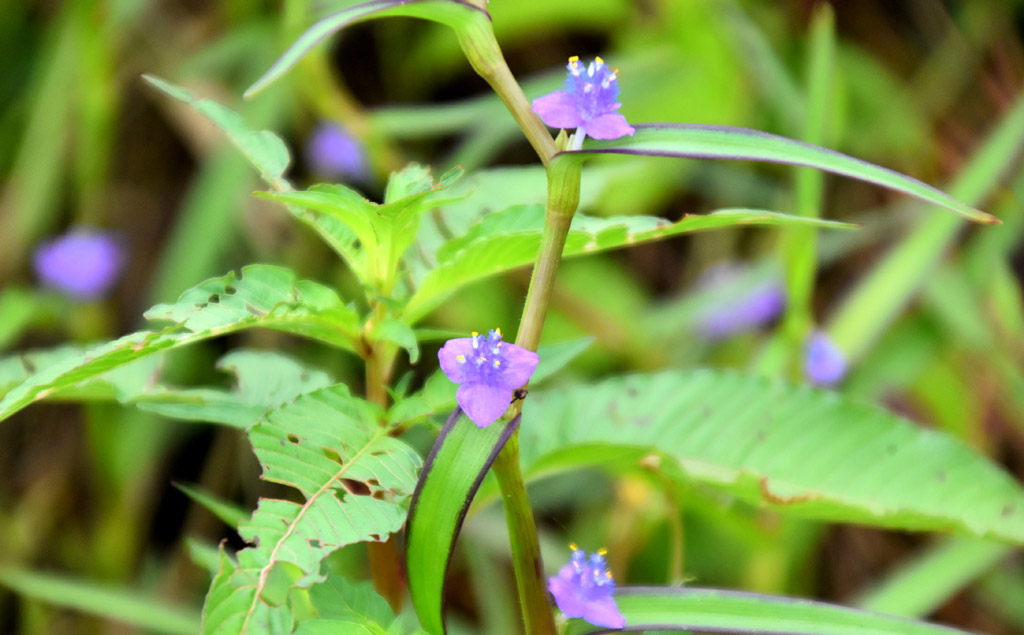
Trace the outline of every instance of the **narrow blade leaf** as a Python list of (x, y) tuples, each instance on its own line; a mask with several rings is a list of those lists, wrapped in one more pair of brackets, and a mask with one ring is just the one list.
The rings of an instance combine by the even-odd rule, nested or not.
[(702, 158), (762, 161), (810, 167), (872, 183), (911, 195), (930, 203), (944, 207), (974, 221), (983, 222), (999, 222), (995, 217), (967, 205), (940, 190), (911, 177), (826, 148), (768, 133), (744, 128), (690, 124), (658, 123), (637, 125), (635, 135), (608, 141), (592, 141), (582, 150), (561, 153), (555, 157), (582, 157), (595, 154), (625, 154), (688, 158)]
[(410, 508), (407, 526), (407, 549), (406, 562), (412, 601), (424, 629), (433, 635), (444, 633), (443, 604), (446, 574), (457, 537), (468, 508), (486, 473), (519, 422), (519, 416), (504, 425), (496, 424), (480, 429), (462, 416), (457, 407), (447, 421), (424, 464)]
[[(746, 633), (764, 635), (962, 635), (964, 631), (942, 626), (862, 611), (841, 606), (806, 600), (732, 591), (694, 588), (635, 588), (623, 587), (616, 591), (617, 605), (627, 621), (627, 630), (689, 630), (709, 632)], [(578, 635), (613, 632), (587, 624), (581, 620), (572, 620), (565, 635)]]

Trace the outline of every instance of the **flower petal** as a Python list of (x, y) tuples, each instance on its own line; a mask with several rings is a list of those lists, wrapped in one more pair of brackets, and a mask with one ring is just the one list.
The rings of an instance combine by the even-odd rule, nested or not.
[(498, 419), (509, 407), (512, 397), (512, 389), (493, 386), (477, 382), (460, 384), (456, 394), (456, 398), (459, 405), (468, 417), (478, 426), (482, 428), (488, 426)]
[(467, 380), (467, 364), (459, 361), (457, 357), (461, 356), (465, 359), (473, 359), (476, 355), (472, 346), (472, 338), (456, 338), (448, 341), (438, 352), (438, 356), (441, 368), (447, 377), (454, 383), (460, 384)]
[(622, 114), (616, 113), (608, 113), (595, 118), (588, 121), (582, 126), (587, 135), (593, 138), (607, 140), (619, 138), (626, 135), (633, 135), (636, 129), (629, 125), (626, 119)]
[(557, 606), (567, 618), (578, 618), (583, 617), (586, 611), (586, 605), (581, 599), (578, 594), (578, 589), (576, 585), (559, 577), (551, 577), (548, 582), (548, 589), (555, 599)]
[(559, 90), (534, 100), (532, 104), (532, 110), (543, 120), (546, 125), (556, 128), (575, 128), (582, 126), (584, 122), (578, 111), (575, 101), (567, 92)]
[(594, 625), (612, 628), (622, 628), (627, 624), (624, 616), (620, 613), (614, 600), (611, 596), (591, 600), (584, 605), (583, 619)]
[(504, 343), (502, 347), (503, 360), (500, 382), (513, 391), (526, 383), (534, 372), (539, 362), (539, 355), (532, 351), (512, 344)]

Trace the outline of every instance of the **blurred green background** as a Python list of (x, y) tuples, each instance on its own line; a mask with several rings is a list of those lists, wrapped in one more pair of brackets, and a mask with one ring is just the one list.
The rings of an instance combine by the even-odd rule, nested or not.
[[(304, 27), (340, 2), (150, 2), (78, 0), (35, 2), (6, 2), (0, 28), (0, 343), (6, 353), (110, 338), (140, 327), (142, 311), (205, 279), (252, 262), (283, 264), (342, 289), (354, 283), (324, 245), (275, 206), (250, 194), (261, 187), (251, 168), (208, 122), (145, 86), (139, 76), (150, 72), (239, 110), (251, 125), (278, 131), (293, 148), (292, 180), (307, 184), (317, 177), (303, 150), (319, 121), (336, 121), (361, 141), (370, 172), (353, 185), (378, 201), (388, 172), (414, 160), (431, 165), (436, 175), (459, 163), (471, 173), (460, 187), (480, 189), (495, 200), (544, 200), (543, 171), (509, 116), (465, 62), (450, 31), (429, 23), (396, 18), (350, 28), (257, 98), (245, 103), (240, 95)], [(620, 69), (622, 111), (631, 122), (674, 121), (745, 126), (803, 139), (817, 120), (817, 142), (934, 183), (1004, 219), (1001, 227), (963, 227), (886, 190), (835, 177), (824, 178), (821, 215), (863, 224), (863, 230), (822, 234), (810, 315), (848, 350), (851, 369), (840, 390), (950, 433), (1024, 477), (1024, 344), (1021, 145), (1024, 9), (1015, 0), (837, 2), (832, 77), (816, 103), (808, 94), (815, 1), (710, 0), (491, 0), (495, 30), (510, 66), (531, 99), (559, 87), (566, 57), (600, 55)], [(209, 581), (203, 561), (219, 540), (241, 543), (230, 528), (172, 485), (192, 482), (250, 510), (265, 487), (244, 436), (238, 431), (178, 422), (104, 401), (84, 405), (37, 404), (0, 427), (0, 633), (190, 632)], [(1024, 559), (999, 546), (930, 536), (798, 521), (709, 496), (674, 493), (637, 477), (617, 480), (588, 474), (539, 485), (533, 493), (544, 536), (560, 550), (565, 535), (607, 542), (619, 583), (697, 583), (814, 597), (936, 619), (985, 634), (1024, 633)], [(549, 343), (590, 335), (595, 341), (564, 373), (587, 378), (639, 369), (710, 366), (779, 373), (772, 350), (786, 330), (774, 324), (716, 341), (700, 336), (699, 315), (752, 281), (778, 276), (790, 244), (775, 230), (739, 229), (676, 239), (564, 263), (544, 337)], [(585, 172), (583, 207), (595, 215), (651, 214), (672, 218), (735, 205), (794, 212), (802, 203), (799, 177), (792, 168), (737, 163), (636, 159), (591, 165)], [(449, 588), (454, 627), (464, 632), (513, 633), (515, 613), (500, 510), (491, 505), (468, 522)], [(110, 297), (81, 303), (39, 286), (30, 262), (39, 242), (80, 225), (114, 230), (126, 247), (127, 267)], [(180, 384), (228, 384), (213, 365), (228, 349), (281, 349), (359, 388), (360, 365), (279, 333), (247, 332), (172, 355), (164, 371)], [(465, 289), (427, 319), (426, 325), (449, 329), (515, 328), (529, 272), (524, 270)], [(707, 289), (700, 276), (726, 262), (741, 269), (733, 287)], [(854, 301), (873, 274), (888, 282), (884, 302)], [(430, 351), (409, 376), (415, 386), (433, 370)], [(667, 559), (668, 543), (684, 543), (678, 559)], [(525, 166), (473, 176), (494, 166)], [(984, 155), (986, 139), (1002, 150)]]

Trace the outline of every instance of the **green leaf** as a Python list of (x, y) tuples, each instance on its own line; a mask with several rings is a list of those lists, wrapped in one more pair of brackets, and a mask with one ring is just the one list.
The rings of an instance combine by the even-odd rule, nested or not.
[(461, 0), (373, 0), (332, 13), (317, 21), (294, 42), (263, 76), (258, 79), (245, 93), (247, 99), (267, 86), (287, 71), (315, 46), (346, 26), (370, 19), (382, 17), (412, 17), (435, 21), (459, 29), (476, 20), (489, 18), (482, 9)]
[(327, 373), (305, 365), (278, 352), (237, 349), (222, 357), (216, 365), (219, 370), (231, 372), (235, 377), (237, 386), (232, 390), (203, 388), (174, 389), (163, 387), (150, 390), (127, 400), (143, 409), (181, 420), (218, 423), (244, 429), (254, 424), (268, 409), (282, 405), (298, 396), (336, 383)]
[(562, 342), (547, 344), (539, 346), (537, 352), (540, 360), (536, 370), (530, 379), (530, 386), (539, 385), (563, 368), (592, 345), (596, 338), (589, 336), (588, 336)]
[[(260, 197), (307, 209), (342, 223), (359, 241), (361, 249), (372, 254), (379, 243), (372, 221), (376, 213), (376, 205), (349, 188), (342, 185), (333, 185), (321, 184), (304, 191), (266, 192), (257, 193)], [(363, 257), (354, 255), (360, 252), (353, 246), (345, 246), (354, 261), (360, 263), (359, 271), (363, 268)]]
[(402, 347), (409, 353), (410, 363), (414, 364), (418, 361), (420, 352), (415, 333), (410, 326), (397, 319), (389, 319), (376, 324), (371, 331), (370, 337), (375, 340), (388, 341)]
[(164, 80), (149, 74), (142, 77), (151, 85), (172, 97), (189, 105), (205, 116), (225, 133), (232, 142), (259, 171), (263, 180), (277, 189), (290, 189), (283, 175), (290, 162), (289, 152), (283, 141), (275, 134), (267, 130), (254, 131), (249, 129), (240, 115), (232, 110), (210, 99), (197, 99), (191, 93)]
[[(318, 283), (298, 279), (294, 273), (284, 268), (262, 265), (253, 265), (242, 269), (241, 278), (233, 273), (209, 280), (183, 293), (177, 303), (157, 305), (146, 313), (147, 319), (174, 322), (160, 331), (140, 331), (44, 366), (40, 370), (9, 390), (0, 402), (0, 421), (29, 404), (55, 392), (156, 353), (247, 328), (259, 327), (294, 333), (347, 349), (353, 349), (359, 330), (359, 315), (344, 305), (333, 290)], [(145, 381), (145, 377), (136, 374), (135, 380)]]
[[(259, 172), (264, 181), (277, 192), (291, 192), (291, 184), (282, 176), (290, 161), (286, 146), (274, 133), (265, 130), (251, 131), (238, 113), (209, 99), (196, 99), (188, 91), (153, 76), (144, 76), (147, 82), (169, 95), (190, 105), (224, 131), (233, 143)], [(311, 212), (292, 206), (287, 206), (288, 210), (296, 219), (312, 228), (349, 266), (361, 278), (364, 274), (361, 254), (356, 245), (356, 239), (347, 223), (333, 215)], [(336, 185), (336, 189), (346, 189)]]
[(705, 371), (669, 371), (607, 380), (600, 383), (532, 393), (525, 403), (520, 446), (528, 480), (583, 466), (635, 467), (642, 461), (647, 467), (658, 466), (668, 478), (718, 488), (749, 502), (792, 515), (913, 530), (944, 530), (1024, 544), (1024, 490), (1009, 475), (949, 435), (921, 428), (879, 408), (847, 400), (834, 393), (734, 373)]
[[(953, 628), (861, 611), (845, 607), (818, 602), (743, 592), (693, 588), (625, 588), (616, 590), (615, 599), (629, 630), (682, 630), (789, 635), (952, 635), (965, 633)], [(580, 635), (607, 631), (578, 620), (572, 620), (564, 635)]]
[[(405, 310), (404, 318), (412, 324), (435, 307), (452, 291), (470, 282), (533, 262), (539, 249), (543, 226), (543, 206), (525, 205), (515, 207), (487, 216), (464, 235), (451, 240), (440, 248), (437, 253), (438, 265), (424, 276)], [(762, 210), (726, 209), (706, 215), (687, 215), (677, 222), (650, 216), (636, 216), (603, 218), (575, 215), (563, 251), (563, 257), (593, 253), (681, 234), (736, 226), (755, 225), (813, 225), (829, 227), (849, 228), (855, 226), (814, 219), (806, 219)]]
[(225, 570), (213, 581), (204, 611), (203, 633), (263, 633), (266, 625), (285, 624), (291, 611), (286, 599), (289, 588), (307, 588), (322, 580), (321, 562), (340, 547), (360, 541), (382, 541), (403, 526), (406, 504), (415, 484), (420, 458), (412, 448), (388, 435), (388, 429), (381, 427), (378, 407), (351, 395), (345, 386), (337, 385), (308, 394), (268, 414), (248, 432), (263, 471), (263, 479), (297, 488), (304, 502), (263, 498), (250, 520), (242, 523), (238, 532), (252, 546), (239, 551), (236, 569), (228, 559)]
[(452, 551), (467, 510), (487, 471), (518, 424), (519, 416), (504, 425), (498, 423), (482, 429), (466, 419), (457, 408), (448, 419), (424, 464), (409, 511), (406, 534), (406, 562), (412, 601), (424, 629), (434, 635), (445, 632), (442, 610), (444, 583)]
[(708, 158), (763, 161), (810, 167), (872, 183), (911, 195), (930, 203), (944, 207), (972, 220), (982, 222), (999, 222), (995, 217), (967, 205), (937, 189), (916, 179), (832, 150), (760, 131), (742, 128), (688, 124), (657, 123), (637, 125), (635, 135), (608, 141), (590, 141), (584, 150), (558, 153), (553, 160), (582, 160), (592, 154), (623, 154), (688, 158)]
[(380, 623), (394, 621), (395, 615), (385, 599), (374, 590), (371, 582), (365, 581), (352, 582), (337, 574), (332, 574), (323, 582), (310, 588), (310, 600), (321, 618), (333, 619), (353, 615), (368, 617)]
[(134, 626), (152, 632), (190, 635), (196, 632), (199, 622), (199, 616), (187, 609), (170, 606), (158, 598), (141, 594), (137, 590), (106, 585), (89, 580), (83, 580), (57, 575), (40, 573), (12, 567), (0, 568), (0, 585), (6, 586), (19, 595), (52, 605), (88, 613)]
[[(293, 210), (297, 207), (306, 210), (307, 219), (333, 235), (338, 233), (337, 222), (346, 233), (336, 236), (335, 246), (360, 278), (388, 284), (396, 276), (399, 260), (415, 239), (419, 223), (420, 214), (445, 201), (437, 201), (434, 194), (446, 188), (463, 174), (459, 167), (445, 173), (436, 184), (431, 178), (429, 169), (414, 163), (391, 176), (384, 204), (378, 205), (364, 198), (355, 191), (340, 185), (316, 185), (306, 191), (260, 193), (261, 197), (283, 203)], [(299, 209), (292, 213), (303, 214)]]
[(182, 483), (174, 483), (174, 486), (194, 501), (212, 513), (229, 526), (235, 528), (249, 514), (238, 505), (224, 500), (196, 486), (192, 486)]
[[(52, 399), (85, 400), (124, 400), (147, 391), (152, 377), (157, 371), (157, 357), (125, 365), (88, 381), (62, 389), (52, 394)], [(90, 349), (80, 345), (69, 344), (50, 349), (31, 350), (0, 359), (0, 397), (33, 375), (55, 364), (82, 357)]]
[(353, 635), (387, 635), (386, 631), (378, 625), (368, 623), (355, 617), (333, 619), (317, 619), (300, 622), (293, 635), (336, 635), (342, 633)]

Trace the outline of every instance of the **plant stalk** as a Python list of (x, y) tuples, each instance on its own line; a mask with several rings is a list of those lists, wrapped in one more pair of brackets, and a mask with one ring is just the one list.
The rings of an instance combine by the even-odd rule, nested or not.
[[(404, 594), (405, 583), (400, 568), (400, 558), (395, 543), (395, 537), (392, 533), (385, 542), (367, 542), (367, 548), (369, 568), (374, 588), (389, 604), (396, 613), (400, 613)], [(369, 349), (366, 355), (366, 394), (368, 400), (386, 409), (389, 401), (389, 396), (387, 391), (395, 359), (394, 346), (386, 342), (378, 341), (369, 344)], [(384, 318), (384, 308), (382, 304), (377, 304), (373, 311), (376, 321)]]
[[(547, 590), (536, 525), (521, 472), (519, 450), (519, 434), (516, 430), (498, 456), (493, 466), (503, 498), (520, 603), (524, 617), (526, 634), (534, 635), (548, 635), (556, 632)], [(516, 344), (530, 350), (536, 350), (539, 341), (562, 253), (573, 215), (578, 204), (581, 170), (579, 162), (571, 159), (550, 164), (548, 168), (548, 196), (545, 225), (540, 252), (535, 264), (517, 337)], [(517, 401), (512, 408), (512, 416), (517, 415), (522, 403)]]
[(460, 45), (474, 70), (489, 84), (506, 106), (541, 160), (546, 166), (557, 151), (555, 144), (546, 126), (532, 110), (530, 103), (512, 74), (503, 56), (493, 33), (493, 29), (489, 17), (482, 12), (480, 17), (457, 32)]
[[(482, 13), (480, 18), (459, 31), (460, 44), (471, 65), (499, 96), (548, 170), (548, 195), (545, 226), (540, 251), (534, 267), (516, 341), (517, 345), (535, 351), (539, 342), (559, 263), (572, 218), (579, 201), (581, 166), (575, 159), (553, 160), (558, 148), (544, 124), (532, 110), (529, 102), (507, 66), (493, 33), (490, 20)], [(503, 496), (519, 599), (527, 635), (554, 635), (556, 630), (547, 590), (536, 525), (520, 468), (519, 437), (516, 429), (492, 465)], [(522, 402), (516, 401), (505, 416), (506, 420), (519, 414)]]

